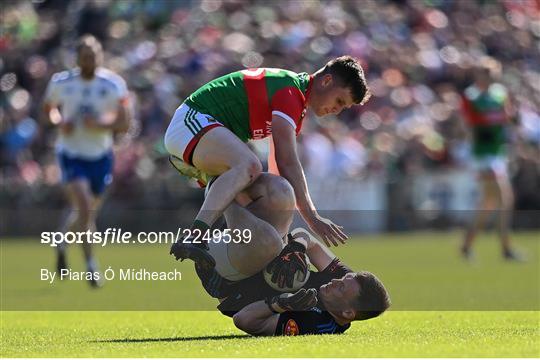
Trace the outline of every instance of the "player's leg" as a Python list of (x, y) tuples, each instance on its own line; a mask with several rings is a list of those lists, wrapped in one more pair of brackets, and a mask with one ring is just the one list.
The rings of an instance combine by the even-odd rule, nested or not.
[(199, 142), (193, 153), (193, 164), (202, 171), (210, 175), (220, 175), (213, 183), (198, 214), (196, 219), (209, 225), (213, 224), (218, 217), (222, 215), (226, 207), (233, 201), (237, 194), (257, 179), (262, 171), (262, 164), (255, 154), (229, 130), (223, 127), (218, 127), (208, 132)]
[[(103, 203), (104, 195), (107, 188), (112, 182), (113, 172), (113, 153), (109, 152), (100, 159), (90, 163), (86, 170), (86, 176), (89, 180), (89, 189), (91, 193), (91, 200), (90, 209), (87, 226), (88, 230), (95, 231), (97, 230), (96, 220)], [(95, 273), (99, 272), (99, 268), (95, 257), (93, 253), (93, 245), (90, 243), (83, 243), (83, 249), (88, 271)], [(100, 287), (103, 282), (103, 278), (100, 276), (96, 278), (93, 277), (89, 282), (92, 287)]]
[[(71, 210), (70, 220), (67, 226), (67, 231), (74, 232), (84, 232), (88, 230), (93, 230), (91, 226), (93, 197), (90, 189), (90, 185), (87, 179), (80, 178), (69, 182), (66, 186), (66, 192), (69, 199)], [(84, 256), (86, 261), (87, 267), (91, 268), (90, 264), (94, 263), (89, 243), (82, 243)]]
[[(247, 277), (259, 271), (280, 252), (283, 246), (283, 238), (288, 231), (293, 217), (295, 205), (294, 192), (291, 185), (284, 178), (274, 175), (263, 173), (252, 185), (238, 195), (235, 201), (228, 206), (224, 213), (227, 223), (227, 228), (233, 235), (233, 240), (239, 241), (226, 241), (214, 239), (208, 243), (208, 252), (200, 249), (194, 249), (192, 245), (180, 241), (172, 246), (171, 253), (178, 258), (190, 258), (204, 268), (215, 267), (222, 276), (230, 280), (239, 280)], [(249, 240), (245, 241), (247, 236), (238, 237), (238, 231), (249, 231)], [(210, 256), (211, 262), (206, 258)]]
[[(98, 195), (92, 196), (91, 207), (87, 228), (91, 231), (97, 231), (96, 220), (100, 209), (103, 202), (103, 197)], [(93, 244), (86, 242), (83, 245), (83, 251), (87, 267), (87, 271), (94, 273), (99, 272), (99, 268), (97, 260), (94, 254)], [(95, 287), (99, 287), (102, 285), (103, 281), (100, 275), (99, 279), (93, 278), (89, 282), (91, 286)]]
[(260, 219), (265, 221), (274, 227), (282, 239), (287, 234), (292, 223), (294, 212), (296, 208), (294, 190), (288, 181), (282, 177), (268, 173), (263, 173), (257, 180), (237, 197), (237, 202), (241, 196), (250, 200), (244, 205), (251, 213)]
[[(70, 226), (69, 231), (79, 232), (96, 231), (96, 218), (102, 203), (102, 196), (107, 186), (112, 182), (112, 152), (97, 160), (93, 161), (76, 160), (76, 171), (77, 177), (68, 183), (66, 188), (74, 216)], [(86, 241), (82, 243), (82, 248), (88, 272), (95, 273), (99, 271), (96, 259), (93, 253), (92, 244)], [(93, 277), (89, 280), (89, 284), (94, 287), (100, 287), (102, 283), (101, 278)]]
[[(64, 184), (63, 190), (68, 201), (68, 214), (64, 222), (61, 226), (61, 231), (65, 233), (79, 231), (81, 219), (80, 213), (78, 209), (84, 200), (84, 196), (82, 196), (80, 191), (77, 191), (77, 185), (74, 185), (75, 181)], [(64, 269), (68, 268), (67, 256), (66, 252), (67, 250), (67, 246), (64, 242), (60, 242), (56, 248), (57, 256), (57, 271), (60, 272)], [(82, 178), (76, 181), (83, 181)]]
[[(85, 177), (84, 163), (75, 158), (72, 158), (64, 154), (59, 154), (58, 160), (62, 175), (62, 180), (64, 187), (64, 191), (69, 203), (69, 214), (65, 222), (62, 227), (62, 231), (67, 232), (75, 232), (84, 231), (89, 217), (91, 198), (88, 181)], [(67, 268), (66, 253), (66, 243), (60, 243), (57, 248), (57, 267), (58, 271)]]
[(248, 229), (251, 234), (251, 240), (247, 242), (232, 242), (221, 247), (226, 247), (227, 260), (234, 275), (232, 279), (230, 274), (226, 275), (232, 280), (237, 280), (248, 277), (260, 271), (273, 259), (279, 254), (284, 245), (283, 239), (292, 221), (295, 202), (292, 186), (283, 178), (269, 174), (264, 174), (245, 192), (254, 199), (247, 207), (243, 207), (236, 203), (232, 203), (225, 211), (225, 217), (227, 221), (227, 226), (232, 229)]
[(501, 248), (504, 259), (513, 260), (522, 261), (526, 259), (514, 250), (513, 251), (510, 236), (510, 231), (512, 215), (514, 204), (514, 195), (512, 185), (505, 166), (502, 165), (496, 176), (494, 188), (498, 199), (499, 207), (498, 230), (501, 242)]
[(262, 167), (260, 161), (247, 145), (229, 130), (207, 115), (199, 113), (183, 103), (177, 110), (165, 135), (165, 145), (169, 153), (193, 165), (199, 170), (209, 175), (221, 175), (214, 183), (197, 215), (193, 226), (203, 230), (209, 227), (222, 215), (224, 210), (232, 201), (240, 191), (244, 189), (261, 175)]
[(471, 249), (478, 232), (483, 228), (487, 216), (492, 209), (496, 200), (494, 197), (494, 173), (490, 170), (481, 170), (478, 177), (479, 181), (480, 199), (478, 206), (474, 211), (472, 220), (466, 230), (464, 241), (461, 250), (463, 256), (470, 260), (473, 256)]

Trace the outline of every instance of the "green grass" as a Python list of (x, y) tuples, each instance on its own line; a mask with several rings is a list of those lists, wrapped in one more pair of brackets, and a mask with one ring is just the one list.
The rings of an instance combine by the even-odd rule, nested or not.
[(235, 328), (229, 319), (212, 312), (13, 312), (3, 313), (2, 356), (46, 357), (538, 357), (540, 353), (538, 322), (539, 318), (538, 312), (389, 312), (379, 319), (355, 324), (345, 335), (291, 337), (285, 338), (256, 338), (245, 336)]
[[(450, 233), (414, 233), (403, 235), (364, 236), (336, 249), (336, 253), (354, 269), (367, 269), (378, 275), (386, 285), (391, 295), (393, 304), (391, 311), (376, 319), (355, 323), (344, 335), (288, 338), (256, 338), (245, 336), (235, 328), (230, 319), (213, 310), (217, 304), (204, 293), (189, 263), (176, 263), (166, 256), (166, 246), (114, 246), (97, 249), (102, 267), (125, 268), (146, 268), (151, 271), (169, 271), (177, 267), (182, 273), (182, 281), (110, 281), (102, 290), (92, 291), (84, 281), (66, 281), (50, 285), (39, 280), (39, 268), (51, 268), (54, 261), (52, 250), (34, 240), (6, 239), (1, 240), (1, 357), (12, 357), (301, 357), (540, 357), (540, 308), (539, 233), (521, 233), (513, 235), (517, 245), (527, 253), (529, 260), (526, 264), (506, 263), (501, 258), (495, 236), (484, 235), (476, 244), (477, 260), (473, 265), (462, 261), (457, 255), (460, 233)], [(79, 249), (71, 248), (69, 260), (75, 270), (84, 270)]]

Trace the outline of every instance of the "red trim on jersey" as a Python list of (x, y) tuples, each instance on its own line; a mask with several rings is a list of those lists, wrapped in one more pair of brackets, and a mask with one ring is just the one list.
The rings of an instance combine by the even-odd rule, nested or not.
[(303, 93), (298, 88), (291, 86), (278, 90), (273, 96), (271, 102), (271, 110), (279, 111), (287, 115), (292, 118), (296, 125), (296, 136), (299, 132), (302, 124), (303, 115), (305, 108), (306, 100)]
[(218, 124), (212, 124), (210, 125), (205, 127), (192, 138), (184, 151), (183, 156), (183, 160), (187, 163), (193, 166), (192, 159), (194, 150), (200, 140), (204, 134), (208, 132), (210, 130), (216, 127), (222, 126), (224, 125)]
[[(254, 139), (260, 139), (268, 136), (268, 129), (271, 129), (271, 113), (268, 101), (266, 83), (265, 78), (266, 70), (264, 70), (255, 75), (252, 75), (245, 71), (243, 80), (248, 101), (249, 120), (251, 136)], [(258, 69), (250, 69), (250, 71), (255, 71)]]

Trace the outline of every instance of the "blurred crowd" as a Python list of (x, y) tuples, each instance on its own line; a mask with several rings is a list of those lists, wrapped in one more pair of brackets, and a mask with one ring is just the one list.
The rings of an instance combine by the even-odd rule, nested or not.
[(540, 165), (540, 8), (538, 1), (422, 0), (400, 1), (366, 0), (293, 0), (289, 1), (241, 0), (184, 0), (96, 1), (34, 0), (3, 2), (0, 30), (0, 126), (1, 204), (47, 202), (48, 206), (62, 202), (54, 191), (60, 177), (54, 154), (55, 130), (40, 122), (40, 106), (46, 86), (53, 73), (75, 66), (74, 43), (81, 34), (91, 33), (102, 41), (105, 49), (105, 66), (120, 74), (128, 82), (135, 118), (129, 132), (118, 141), (113, 192), (116, 196), (148, 206), (164, 206), (191, 194), (183, 181), (168, 167), (162, 137), (176, 107), (192, 92), (206, 82), (220, 75), (246, 67), (274, 67), (313, 72), (335, 56), (349, 54), (362, 60), (373, 96), (365, 106), (351, 108), (335, 119), (316, 119), (312, 114), (308, 116), (300, 142), (301, 156), (309, 177), (382, 177), (393, 183), (418, 173), (450, 168), (466, 168), (470, 161), (468, 133), (460, 111), (460, 93), (471, 83), (475, 65), (495, 62), (502, 70), (499, 81), (508, 88), (518, 116), (509, 134), (512, 177), (518, 183), (517, 206), (539, 209)]

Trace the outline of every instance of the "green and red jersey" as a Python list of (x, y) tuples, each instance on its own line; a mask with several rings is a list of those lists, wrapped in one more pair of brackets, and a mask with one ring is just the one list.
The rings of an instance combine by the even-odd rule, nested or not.
[(257, 68), (234, 72), (211, 81), (200, 88), (192, 94), (185, 100), (186, 104), (202, 113), (210, 115), (234, 133), (244, 142), (250, 139), (262, 139), (272, 134), (272, 115), (278, 115), (290, 122), (298, 136), (306, 110), (307, 100), (312, 82), (309, 73), (296, 73), (288, 70), (268, 68)]
[(466, 119), (473, 131), (473, 154), (476, 156), (496, 155), (504, 153), (506, 141), (506, 130), (509, 120), (508, 116), (505, 111), (505, 104), (508, 98), (507, 91), (503, 85), (499, 84), (492, 84), (486, 91), (482, 91), (475, 86), (467, 88), (463, 97), (463, 108)]

